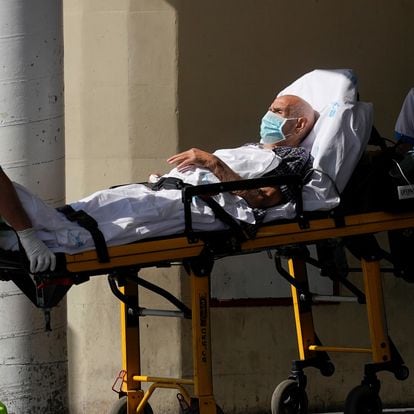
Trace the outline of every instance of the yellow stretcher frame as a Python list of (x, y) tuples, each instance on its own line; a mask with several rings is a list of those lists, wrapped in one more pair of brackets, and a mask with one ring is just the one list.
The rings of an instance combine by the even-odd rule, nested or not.
[[(174, 388), (179, 390), (188, 406), (197, 406), (196, 411), (200, 414), (215, 414), (222, 411), (216, 406), (213, 392), (212, 377), (210, 328), (210, 298), (209, 281), (214, 259), (206, 253), (206, 242), (201, 239), (190, 243), (185, 235), (155, 240), (142, 241), (127, 245), (109, 248), (110, 263), (100, 263), (95, 250), (72, 255), (66, 255), (66, 267), (68, 274), (100, 274), (117, 269), (121, 271), (130, 267), (149, 267), (175, 262), (184, 263), (191, 280), (192, 332), (193, 338), (192, 347), (194, 371), (193, 380), (144, 376), (140, 371), (139, 332), (139, 318), (130, 318), (126, 304), (121, 304), (123, 370), (126, 372), (122, 390), (127, 400), (127, 414), (145, 413), (145, 406), (155, 388)], [(374, 212), (346, 216), (340, 227), (334, 218), (310, 219), (308, 228), (304, 229), (296, 222), (280, 223), (261, 226), (255, 238), (241, 243), (235, 254), (246, 254), (287, 245), (308, 244), (320, 240), (388, 231), (414, 227), (414, 212), (397, 213)], [(292, 293), (299, 353), (299, 361), (305, 362), (314, 358), (320, 353), (333, 352), (363, 352), (370, 353), (374, 364), (378, 363), (391, 362), (393, 357), (386, 324), (379, 261), (378, 257), (371, 260), (361, 259), (371, 344), (371, 348), (353, 348), (321, 346), (315, 333), (311, 309), (301, 306), (300, 295), (296, 287), (292, 284)], [(293, 257), (288, 260), (290, 276), (303, 283), (308, 283), (305, 263), (301, 258)], [(133, 302), (138, 303), (138, 286), (127, 281), (124, 287), (124, 294)], [(141, 382), (153, 383), (145, 394), (141, 388)], [(185, 388), (189, 385), (194, 386), (194, 396), (190, 397)]]

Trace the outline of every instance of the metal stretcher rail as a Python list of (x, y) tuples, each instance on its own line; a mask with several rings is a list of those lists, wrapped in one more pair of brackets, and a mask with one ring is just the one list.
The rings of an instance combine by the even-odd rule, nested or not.
[[(309, 227), (303, 230), (297, 222), (271, 224), (263, 225), (258, 231), (255, 238), (240, 243), (240, 249), (236, 252), (228, 251), (227, 255), (270, 249), (275, 247), (300, 243), (308, 243), (319, 240), (365, 234), (370, 234), (385, 231), (414, 227), (414, 212), (396, 213), (375, 212), (348, 216), (344, 217), (344, 225), (339, 227), (334, 218), (325, 218), (309, 220)], [(66, 271), (70, 273), (103, 271), (119, 267), (138, 265), (144, 267), (152, 266), (158, 263), (179, 261), (190, 258), (199, 256), (206, 246), (206, 242), (201, 239), (193, 243), (188, 241), (186, 234), (157, 240), (143, 241), (121, 246), (109, 247), (110, 263), (100, 263), (94, 250), (66, 256)], [(223, 232), (224, 238), (227, 233)]]

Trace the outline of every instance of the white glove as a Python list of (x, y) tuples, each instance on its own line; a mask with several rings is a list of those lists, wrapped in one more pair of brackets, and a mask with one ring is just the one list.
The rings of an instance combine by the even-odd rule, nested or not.
[(44, 271), (50, 267), (50, 270), (54, 271), (56, 264), (56, 258), (53, 252), (51, 252), (47, 246), (38, 238), (34, 229), (32, 228), (28, 228), (17, 232), (22, 245), (30, 262), (30, 272), (35, 273)]

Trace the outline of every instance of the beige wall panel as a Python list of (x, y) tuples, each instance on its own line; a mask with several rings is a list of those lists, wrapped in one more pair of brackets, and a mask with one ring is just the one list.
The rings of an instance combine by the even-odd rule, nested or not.
[(143, 85), (150, 84), (162, 86), (176, 85), (177, 62), (176, 57), (177, 53), (175, 48), (166, 48), (167, 44), (176, 38), (176, 21), (171, 19), (172, 14), (171, 11), (160, 12), (154, 11), (147, 12), (134, 12), (129, 14), (128, 24), (129, 26), (129, 71), (130, 82), (133, 84)]
[[(177, 129), (176, 125), (177, 113), (176, 87), (177, 81), (177, 71), (176, 48), (166, 46), (176, 40), (176, 23), (170, 11), (139, 11), (130, 14), (128, 23), (130, 28), (129, 47), (129, 99), (129, 123), (132, 153), (139, 163), (141, 159), (159, 159), (163, 169), (168, 168), (164, 160), (176, 152), (176, 143)], [(152, 171), (146, 171), (145, 178)]]
[(130, 1), (132, 0), (90, 0), (86, 2), (81, 0), (70, 0), (66, 6), (65, 4), (65, 9), (69, 11), (75, 10), (77, 11), (82, 10), (82, 12), (98, 12), (105, 11), (103, 12), (114, 11), (123, 11), (128, 10)]
[(103, 84), (108, 85), (128, 84), (127, 72), (128, 68), (127, 15), (125, 11), (98, 11), (96, 12), (84, 12), (82, 16), (83, 24), (83, 40), (82, 44), (83, 58), (83, 81), (89, 83), (99, 86)]
[(132, 12), (135, 11), (158, 11), (171, 10), (171, 6), (164, 0), (88, 0), (87, 2), (80, 0), (70, 0), (68, 5), (64, 7), (68, 10), (77, 10), (82, 9), (86, 11), (112, 11), (119, 10), (123, 11), (127, 10)]
[[(82, 91), (81, 75), (82, 71), (82, 30), (75, 31), (73, 28), (79, 25), (80, 15), (76, 10), (67, 10), (66, 7), (64, 16), (65, 22), (64, 28), (65, 80), (65, 123), (66, 141), (71, 140), (71, 144), (66, 146), (66, 156), (73, 159), (73, 153), (80, 147), (82, 147), (81, 122), (81, 104), (80, 100)], [(72, 151), (69, 155), (68, 150)]]
[(117, 374), (121, 370), (120, 359), (120, 337), (119, 333), (120, 307), (119, 302), (112, 294), (108, 287), (106, 276), (92, 278), (89, 282), (73, 288), (68, 300), (68, 356), (70, 367), (69, 393), (70, 397), (70, 413), (107, 413), (108, 404), (113, 402), (116, 396), (111, 389)]
[[(162, 172), (169, 168), (164, 159), (176, 151), (176, 102), (175, 15), (173, 9), (161, 2), (139, 2), (133, 2), (133, 14), (130, 2), (85, 2), (67, 1), (65, 7), (67, 157), (68, 200), (78, 199), (92, 192), (112, 185), (146, 180), (148, 172)], [(121, 367), (119, 315), (119, 302), (112, 297), (105, 277), (97, 277), (69, 293), (69, 339), (71, 414), (105, 413), (118, 397), (110, 388)], [(180, 332), (175, 321), (153, 318), (143, 325), (142, 347), (144, 355), (151, 356), (143, 361), (143, 372), (161, 375), (179, 375), (180, 359)], [(154, 408), (168, 410), (172, 399), (157, 401), (156, 396), (153, 402)], [(173, 272), (164, 272), (172, 275), (169, 279), (179, 283)], [(158, 36), (147, 36), (149, 32)]]
[(86, 92), (82, 105), (84, 109), (83, 118), (83, 144), (78, 151), (89, 159), (115, 158), (129, 158), (130, 152), (130, 141), (128, 135), (128, 122), (127, 103), (125, 97), (128, 91), (126, 86), (122, 85), (97, 85), (89, 82), (89, 87), (85, 86)]
[(129, 120), (129, 131), (131, 138), (131, 154), (134, 158), (147, 160), (152, 159), (158, 159), (163, 167), (167, 167), (165, 160), (176, 152), (176, 142), (173, 138), (177, 135), (176, 118), (176, 113), (171, 101), (171, 94), (175, 93), (176, 88), (150, 85), (132, 85), (130, 89), (130, 104), (131, 112)]
[(170, 2), (163, 0), (130, 0), (130, 8), (131, 12), (136, 11), (142, 11), (146, 12), (151, 11), (160, 11), (158, 12), (169, 11), (175, 13), (175, 4), (171, 5)]
[(67, 52), (66, 61), (66, 69), (67, 161), (68, 200), (78, 198), (98, 189), (115, 183), (105, 178), (116, 170), (113, 180), (120, 179), (124, 182), (130, 175), (130, 168), (126, 168), (129, 157), (127, 71), (126, 13), (117, 12), (99, 13), (89, 13), (80, 11), (68, 13), (67, 27), (74, 27), (73, 31), (66, 30), (65, 35)]

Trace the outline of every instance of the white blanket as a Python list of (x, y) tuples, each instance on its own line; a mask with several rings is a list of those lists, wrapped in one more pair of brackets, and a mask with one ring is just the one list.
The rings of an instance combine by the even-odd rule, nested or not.
[[(184, 229), (182, 194), (180, 190), (167, 190), (153, 191), (141, 184), (133, 184), (125, 186), (99, 191), (70, 205), (76, 210), (83, 210), (97, 221), (108, 245), (120, 245), (148, 237), (181, 233)], [(67, 220), (65, 216), (46, 204), (23, 187), (15, 184), (19, 196), (39, 236), (52, 250), (73, 253), (93, 248), (94, 244), (89, 232), (74, 223)], [(255, 145), (249, 145), (234, 149), (220, 150), (215, 153), (243, 178), (252, 178), (259, 177), (277, 167), (281, 159), (271, 151)], [(255, 223), (253, 211), (242, 198), (227, 193), (215, 196), (216, 201), (232, 216), (244, 222)], [(215, 219), (213, 212), (202, 200), (195, 198), (192, 204), (193, 225), (195, 230), (215, 230), (224, 228), (223, 222)], [(210, 171), (199, 168), (181, 174), (174, 168), (168, 176), (173, 176), (193, 185), (217, 183), (218, 179)], [(17, 249), (17, 241), (11, 233), (0, 238), (0, 247), (7, 249)]]

